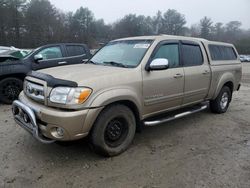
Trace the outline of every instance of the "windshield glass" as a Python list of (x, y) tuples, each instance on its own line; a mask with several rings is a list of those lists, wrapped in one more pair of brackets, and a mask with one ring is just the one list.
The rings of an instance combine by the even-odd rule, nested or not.
[(31, 50), (6, 50), (8, 51), (0, 52), (0, 55), (4, 56), (9, 55), (7, 56), (12, 56), (16, 58), (21, 59), (26, 57), (33, 51)]
[(109, 43), (105, 46), (91, 58), (89, 62), (96, 64), (106, 65), (111, 66), (115, 66), (132, 68), (137, 66), (141, 61), (145, 54), (147, 50), (150, 46), (152, 42), (152, 40), (122, 40), (124, 41), (119, 41), (111, 42)]
[(11, 53), (12, 56), (16, 57), (21, 59), (27, 57), (31, 52), (31, 50), (21, 50)]

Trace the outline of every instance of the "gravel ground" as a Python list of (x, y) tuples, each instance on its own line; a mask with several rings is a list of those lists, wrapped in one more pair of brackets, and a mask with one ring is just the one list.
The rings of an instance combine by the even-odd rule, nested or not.
[(0, 187), (116, 187), (141, 187), (145, 188), (154, 187), (188, 187), (192, 188), (209, 187), (231, 187), (250, 188), (250, 94), (250, 64), (245, 64), (243, 69), (244, 73), (243, 81), (243, 85), (240, 91), (235, 93), (230, 108), (226, 114), (218, 115), (205, 111), (182, 119), (176, 120), (160, 126), (145, 128), (142, 133), (137, 134), (133, 143), (129, 150), (119, 156), (112, 158), (103, 158), (93, 153), (89, 148), (86, 140), (73, 142), (63, 146), (58, 144), (44, 145), (35, 140), (21, 128), (15, 124), (11, 115), (10, 106), (0, 105)]

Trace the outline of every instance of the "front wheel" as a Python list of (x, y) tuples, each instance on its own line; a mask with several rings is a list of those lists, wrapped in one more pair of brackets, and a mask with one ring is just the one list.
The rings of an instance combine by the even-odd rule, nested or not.
[(127, 107), (123, 105), (113, 105), (108, 107), (100, 114), (95, 123), (92, 130), (91, 135), (91, 140), (93, 148), (96, 152), (105, 156), (115, 156), (121, 153), (127, 149), (131, 143), (134, 137), (136, 129), (136, 123), (134, 115), (132, 111)]
[(217, 113), (224, 113), (226, 112), (228, 108), (232, 97), (232, 93), (229, 87), (225, 86), (221, 89), (221, 90), (219, 94), (218, 95), (215, 100), (210, 101), (210, 108), (212, 112)]
[(6, 78), (0, 81), (0, 101), (7, 104), (11, 104), (14, 100), (18, 98), (19, 93), (22, 91), (23, 85), (23, 81), (17, 78)]

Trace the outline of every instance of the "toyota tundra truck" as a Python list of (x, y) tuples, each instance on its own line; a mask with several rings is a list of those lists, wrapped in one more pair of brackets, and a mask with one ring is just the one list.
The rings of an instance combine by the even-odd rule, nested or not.
[(154, 126), (210, 108), (213, 113), (226, 113), (232, 98), (232, 93), (240, 88), (240, 84), (242, 73), (242, 66), (237, 52), (233, 44), (209, 41), (204, 39), (164, 35), (158, 36), (145, 36), (119, 39), (110, 42), (98, 51), (87, 63), (46, 69), (37, 72), (33, 71), (25, 77), (23, 92), (19, 95), (19, 99), (13, 102), (12, 110), (15, 121), (42, 143), (52, 143), (56, 141), (65, 141), (76, 140), (88, 136), (93, 149), (98, 153), (107, 156), (115, 156), (125, 151), (131, 143), (137, 130), (141, 130), (145, 126)]

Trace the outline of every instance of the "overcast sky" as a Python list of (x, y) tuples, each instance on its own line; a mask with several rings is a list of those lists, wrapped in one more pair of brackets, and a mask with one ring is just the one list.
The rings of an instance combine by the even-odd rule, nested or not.
[(187, 22), (188, 27), (192, 24), (198, 23), (202, 17), (207, 16), (211, 18), (215, 22), (221, 22), (225, 23), (231, 21), (237, 20), (242, 22), (242, 28), (250, 29), (250, 0), (186, 0), (50, 0), (52, 4), (53, 4), (58, 8), (65, 11), (74, 11), (80, 7), (80, 6), (87, 7), (92, 11), (97, 19), (103, 18), (106, 23), (111, 23), (121, 18), (125, 15), (130, 13), (146, 15), (147, 16), (151, 16), (155, 15), (158, 10), (164, 12), (168, 9), (175, 9), (181, 13), (185, 15)]

